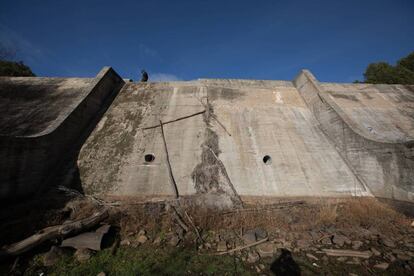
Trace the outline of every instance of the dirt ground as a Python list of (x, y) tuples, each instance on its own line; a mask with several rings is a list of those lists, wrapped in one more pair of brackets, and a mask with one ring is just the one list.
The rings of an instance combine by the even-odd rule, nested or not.
[[(104, 271), (107, 275), (136, 273), (149, 275), (154, 274), (200, 274), (223, 275), (240, 274), (285, 275), (412, 275), (414, 271), (414, 236), (413, 217), (402, 212), (413, 210), (411, 205), (402, 210), (400, 205), (383, 202), (373, 198), (323, 199), (271, 199), (243, 198), (243, 208), (224, 210), (206, 209), (194, 204), (194, 198), (172, 199), (154, 199), (150, 201), (134, 198), (98, 199), (55, 191), (42, 198), (34, 199), (23, 204), (14, 204), (0, 210), (0, 246), (20, 241), (45, 227), (87, 217), (97, 210), (107, 208), (110, 216), (101, 223), (110, 224), (112, 229), (102, 251), (94, 252), (86, 262), (79, 262), (73, 249), (65, 252), (56, 264), (45, 266), (42, 260), (53, 244), (59, 246), (61, 239), (49, 241), (17, 258), (12, 257), (1, 260), (0, 273), (19, 275), (38, 275), (42, 273), (53, 275), (72, 275), (79, 273), (92, 276)], [(338, 250), (346, 255), (331, 256), (328, 250)], [(360, 253), (364, 257), (354, 257), (354, 253)], [(170, 257), (177, 260), (173, 263), (169, 262)], [(131, 263), (131, 258), (138, 261)], [(249, 246), (258, 242), (257, 246)]]

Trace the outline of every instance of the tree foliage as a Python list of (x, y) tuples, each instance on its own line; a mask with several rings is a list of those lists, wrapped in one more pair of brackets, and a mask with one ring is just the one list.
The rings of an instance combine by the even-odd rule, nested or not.
[(412, 53), (405, 57), (399, 60), (397, 64), (413, 72), (414, 72), (414, 52), (412, 52)]
[(35, 76), (35, 75), (30, 68), (21, 61), (19, 62), (10, 61), (0, 60), (0, 76)]
[(15, 57), (17, 52), (16, 47), (0, 42), (0, 76), (35, 76), (31, 69), (21, 61), (17, 62), (15, 61)]
[(395, 66), (393, 66), (385, 62), (372, 63), (368, 65), (364, 74), (364, 78), (366, 83), (372, 83), (395, 84), (414, 84), (414, 52), (399, 60)]

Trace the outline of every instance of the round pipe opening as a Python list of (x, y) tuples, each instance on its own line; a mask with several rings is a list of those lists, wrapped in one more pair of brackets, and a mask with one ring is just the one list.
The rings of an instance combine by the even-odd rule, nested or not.
[(265, 155), (263, 158), (263, 162), (267, 165), (270, 165), (272, 162), (272, 160), (270, 156), (269, 155)]
[(144, 157), (145, 162), (149, 163), (154, 161), (155, 160), (155, 156), (152, 154), (146, 154)]

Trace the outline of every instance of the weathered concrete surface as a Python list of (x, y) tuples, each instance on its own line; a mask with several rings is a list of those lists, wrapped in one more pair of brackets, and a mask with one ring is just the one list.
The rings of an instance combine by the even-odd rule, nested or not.
[[(73, 181), (75, 176), (86, 193), (124, 197), (128, 196), (167, 197), (175, 195), (166, 160), (166, 151), (161, 133), (160, 120), (164, 123), (164, 132), (172, 170), (179, 194), (183, 196), (196, 195), (202, 203), (225, 206), (240, 204), (240, 197), (304, 197), (375, 196), (414, 202), (414, 86), (320, 83), (308, 71), (304, 71), (293, 81), (278, 81), (201, 79), (197, 81), (157, 83), (126, 83), (112, 70), (107, 68), (93, 79), (33, 78), (0, 78), (0, 199), (31, 194), (56, 179), (59, 184)], [(60, 171), (61, 179), (52, 176)], [(67, 167), (58, 171), (59, 166)]]
[[(369, 194), (319, 128), (318, 123), (291, 82), (274, 81), (201, 80), (191, 82), (126, 84), (82, 149), (78, 163), (84, 190), (89, 193), (123, 196), (166, 196), (173, 195), (166, 165), (164, 148), (159, 127), (145, 130), (146, 127), (158, 124), (159, 119), (165, 122), (202, 111), (211, 106), (210, 114), (197, 115), (165, 125), (165, 133), (173, 171), (180, 195), (202, 194), (206, 191), (219, 196), (221, 191), (230, 194), (234, 191), (241, 196), (344, 196)], [(145, 155), (151, 153), (156, 157), (153, 162), (145, 162)], [(262, 161), (265, 155), (271, 156), (271, 162), (266, 164)], [(206, 179), (213, 184), (209, 188), (203, 183)], [(213, 148), (214, 155), (209, 155), (209, 148)], [(198, 174), (201, 168), (208, 173)]]
[(110, 68), (105, 68), (94, 78), (52, 78), (0, 77), (0, 199), (8, 199), (29, 195), (48, 185), (52, 174), (56, 172), (61, 162), (74, 144), (78, 141), (81, 134), (98, 112), (107, 98), (118, 91), (123, 82), (121, 78)]
[(414, 201), (414, 86), (391, 85), (347, 84), (319, 83), (309, 71), (305, 70), (298, 75), (295, 81), (296, 86), (310, 109), (320, 124), (321, 128), (359, 179), (366, 185), (375, 196), (406, 201)]
[[(365, 195), (370, 194), (361, 185), (319, 128), (316, 121), (297, 91), (291, 82), (278, 82), (270, 81), (267, 85), (263, 85), (264, 81), (257, 82), (252, 81), (248, 85), (244, 81), (239, 83), (247, 88), (234, 89), (228, 88), (209, 89), (207, 84), (208, 95), (212, 102), (218, 118), (226, 127), (232, 136), (227, 135), (220, 127), (216, 126), (222, 152), (222, 159), (238, 193), (245, 196), (274, 196), (278, 197), (309, 196), (326, 196)], [(267, 155), (271, 157), (271, 164), (265, 164), (262, 159)]]
[[(127, 83), (121, 91), (95, 130), (85, 144), (80, 154), (79, 165), (81, 176), (85, 191), (89, 193), (106, 193), (120, 195), (171, 195), (172, 191), (169, 180), (160, 128), (144, 130), (141, 128), (159, 124), (159, 120), (167, 121), (204, 110), (204, 108), (194, 96), (196, 90), (191, 86), (173, 86), (161, 83), (157, 84), (151, 83), (141, 84)], [(175, 177), (180, 184), (179, 194), (193, 194), (195, 190), (191, 178), (191, 172), (200, 160), (202, 143), (205, 127), (202, 114), (176, 123), (164, 125), (164, 129)], [(155, 158), (153, 162), (145, 162), (145, 154), (153, 154)]]

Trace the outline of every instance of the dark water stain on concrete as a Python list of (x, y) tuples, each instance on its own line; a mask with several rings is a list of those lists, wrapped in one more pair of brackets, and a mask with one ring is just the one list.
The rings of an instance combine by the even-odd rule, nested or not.
[(230, 101), (233, 100), (238, 99), (244, 96), (246, 94), (239, 89), (223, 88), (210, 88), (209, 91), (209, 99), (212, 101), (219, 99), (230, 100)]

